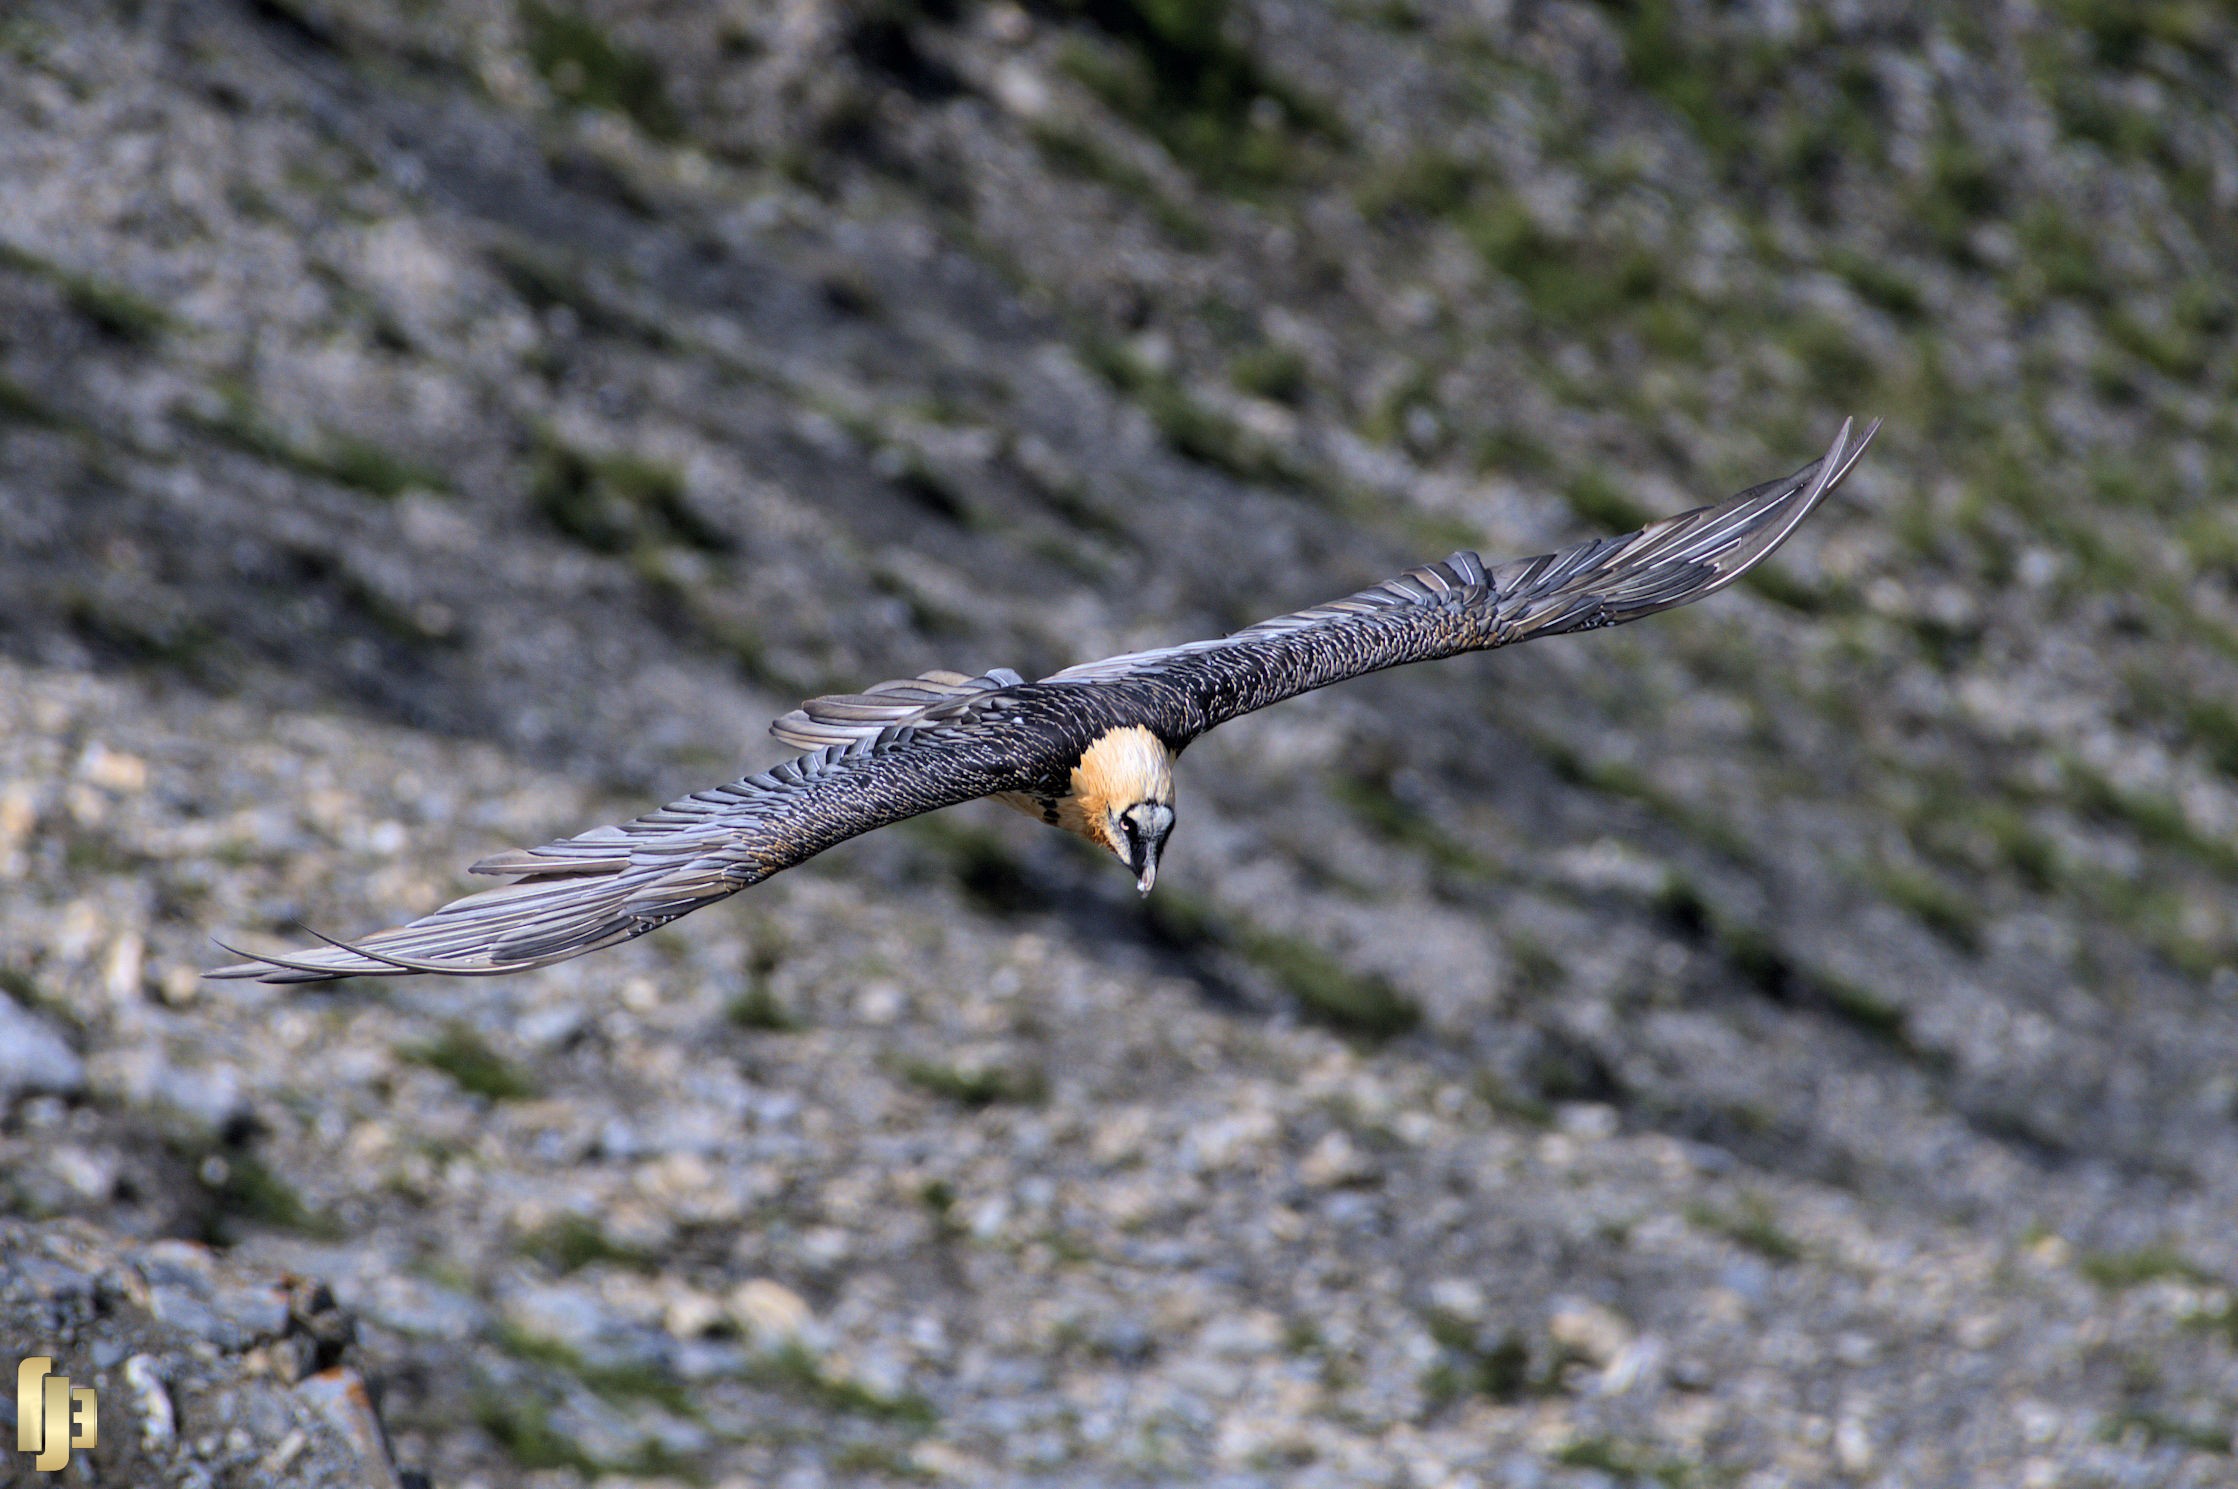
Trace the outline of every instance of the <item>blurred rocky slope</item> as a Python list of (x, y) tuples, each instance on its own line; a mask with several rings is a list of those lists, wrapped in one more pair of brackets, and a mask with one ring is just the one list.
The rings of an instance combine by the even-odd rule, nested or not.
[[(973, 1483), (2218, 1483), (2230, 1474), (2238, 1279), (2238, 426), (2231, 409), (2238, 16), (2206, 0), (2074, 0), (1981, 13), (1890, 3), (655, 3), (27, 0), (0, 34), (0, 977), (0, 1101), (0, 1194), (16, 1214), (205, 1240), (324, 1279), (357, 1314), (403, 1458), (452, 1485), (639, 1478), (811, 1484), (936, 1475)], [(1757, 585), (1639, 627), (1366, 680), (1231, 726), (1190, 752), (1175, 850), (1152, 900), (1057, 836), (984, 807), (869, 839), (640, 945), (526, 979), (295, 993), (197, 987), (206, 939), (371, 926), (454, 893), (454, 867), (779, 758), (762, 724), (805, 694), (939, 666), (1036, 668), (1242, 624), (1459, 546), (1523, 553), (1717, 496), (1810, 459), (1847, 412), (1891, 420), (1865, 468)]]

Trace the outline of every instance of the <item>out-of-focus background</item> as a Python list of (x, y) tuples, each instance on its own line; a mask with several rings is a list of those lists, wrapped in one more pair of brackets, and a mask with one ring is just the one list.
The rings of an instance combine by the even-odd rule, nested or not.
[[(0, 17), (0, 1199), (0, 1350), (51, 1352), (105, 1389), (99, 1483), (386, 1483), (350, 1382), (373, 1380), (396, 1457), (447, 1485), (677, 1484), (2152, 1485), (2228, 1483), (2238, 1403), (2238, 410), (2230, 401), (2238, 307), (2238, 11), (2210, 0), (1961, 5), (1821, 0), (922, 0), (20, 0)], [(1465, 546), (1511, 556), (1626, 527), (1800, 466), (1850, 413), (1890, 421), (1854, 480), (1749, 586), (1642, 625), (1367, 679), (1231, 725), (1189, 752), (1174, 850), (1147, 905), (1111, 863), (990, 805), (883, 832), (633, 946), (523, 978), (282, 989), (198, 982), (214, 933), (258, 947), (389, 923), (454, 895), (472, 857), (592, 825), (782, 757), (764, 722), (806, 695), (940, 666), (1037, 670), (1240, 625)]]

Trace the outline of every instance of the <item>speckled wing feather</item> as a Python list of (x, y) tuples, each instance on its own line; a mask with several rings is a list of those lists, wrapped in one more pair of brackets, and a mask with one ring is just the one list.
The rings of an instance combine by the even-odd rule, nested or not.
[(1756, 486), (1724, 502), (1662, 519), (1634, 533), (1595, 539), (1560, 552), (1488, 566), (1473, 552), (1460, 552), (1339, 600), (1266, 620), (1226, 637), (1112, 658), (1064, 669), (1045, 684), (1107, 687), (1138, 692), (1168, 742), (1178, 745), (1235, 716), (1364, 673), (1550, 635), (1616, 625), (1706, 597), (1734, 582), (1777, 548), (1846, 475), (1879, 427), (1877, 421), (1855, 439), (1847, 421), (1824, 457), (1787, 477)]
[(999, 709), (972, 725), (945, 732), (896, 727), (812, 752), (765, 772), (682, 798), (639, 818), (536, 847), (500, 853), (471, 866), (476, 873), (521, 876), (516, 883), (458, 899), (411, 923), (356, 939), (222, 967), (207, 975), (285, 983), (424, 972), (490, 976), (542, 966), (638, 936), (805, 860), (844, 839), (913, 815), (1019, 786), (1030, 774), (1017, 768), (1019, 753), (988, 737), (1011, 732)]

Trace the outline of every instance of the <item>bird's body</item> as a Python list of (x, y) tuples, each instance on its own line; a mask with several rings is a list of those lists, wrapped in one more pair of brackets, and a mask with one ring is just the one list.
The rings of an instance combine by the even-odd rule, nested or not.
[(1139, 723), (1110, 728), (1089, 744), (1067, 774), (1062, 789), (998, 793), (993, 799), (1118, 853), (1122, 848), (1109, 834), (1109, 820), (1135, 802), (1161, 802), (1171, 807), (1173, 796), (1172, 763), (1174, 751), (1156, 732)]
[(294, 981), (418, 972), (484, 976), (528, 969), (635, 937), (870, 830), (960, 802), (991, 796), (1114, 852), (1148, 892), (1174, 815), (1173, 761), (1191, 741), (1228, 719), (1355, 675), (1543, 636), (1617, 624), (1713, 594), (1775, 550), (1849, 470), (1878, 426), (1853, 441), (1848, 423), (1824, 458), (1791, 476), (1630, 533), (1488, 568), (1466, 551), (1328, 604), (1274, 618), (1225, 637), (1081, 664), (1035, 682), (1002, 668), (975, 677), (939, 671), (809, 703), (773, 723), (771, 732), (806, 752), (771, 770), (688, 796), (630, 822), (481, 860), (471, 868), (517, 882), (452, 902), (418, 921), (356, 940), (222, 968), (209, 975)]

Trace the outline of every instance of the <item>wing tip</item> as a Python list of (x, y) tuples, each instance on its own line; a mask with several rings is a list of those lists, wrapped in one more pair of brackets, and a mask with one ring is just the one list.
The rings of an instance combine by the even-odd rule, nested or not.
[[(303, 984), (363, 977), (434, 975), (467, 977), (507, 975), (543, 964), (536, 961), (455, 962), (407, 956), (330, 936), (304, 924), (297, 926), (302, 933), (325, 944), (326, 949), (305, 952), (253, 953), (211, 938), (220, 949), (245, 960), (203, 972), (205, 980), (254, 980), (272, 984)], [(342, 957), (356, 958), (359, 965), (343, 963)]]
[(336, 980), (365, 975), (385, 975), (382, 969), (375, 967), (361, 971), (321, 965), (299, 959), (293, 955), (253, 953), (211, 937), (213, 944), (229, 954), (245, 960), (205, 971), (202, 975), (205, 980), (253, 980), (271, 984), (302, 984)]
[(1720, 574), (1715, 581), (1690, 595), (1686, 604), (1726, 588), (1769, 559), (1800, 527), (1845, 479), (1881, 427), (1883, 420), (1873, 417), (1862, 434), (1852, 438), (1857, 419), (1847, 416), (1821, 459), (1791, 479), (1789, 491), (1766, 509), (1765, 516), (1784, 512), (1784, 517), (1759, 529), (1770, 534), (1739, 556), (1739, 561)]
[(1846, 478), (1881, 429), (1883, 421), (1880, 417), (1871, 418), (1861, 434), (1852, 437), (1857, 422), (1854, 416), (1845, 418), (1829, 448), (1816, 464), (1807, 485), (1798, 480), (1797, 484), (1803, 494), (1791, 517), (1767, 544), (1736, 571), (1736, 577), (1771, 556)]
[(1752, 488), (1724, 501), (1663, 518), (1631, 534), (1594, 539), (1566, 551), (1502, 566), (1513, 573), (1515, 587), (1504, 598), (1522, 607), (1507, 640), (1619, 624), (1707, 598), (1735, 584), (1776, 552), (1850, 472), (1882, 425), (1874, 418), (1860, 435), (1854, 418), (1848, 418), (1820, 459), (1788, 476)]

